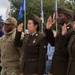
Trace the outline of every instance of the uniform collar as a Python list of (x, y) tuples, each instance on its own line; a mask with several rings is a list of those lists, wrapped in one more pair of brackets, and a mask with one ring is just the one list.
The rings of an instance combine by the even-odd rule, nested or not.
[(71, 24), (72, 24), (72, 22), (68, 22), (70, 23), (67, 23), (67, 26)]
[(38, 32), (35, 32), (31, 34), (31, 33), (29, 34), (33, 36)]
[(15, 30), (16, 32), (16, 28), (13, 29), (13, 30), (7, 33), (8, 32), (4, 32), (5, 36), (6, 35), (12, 34)]

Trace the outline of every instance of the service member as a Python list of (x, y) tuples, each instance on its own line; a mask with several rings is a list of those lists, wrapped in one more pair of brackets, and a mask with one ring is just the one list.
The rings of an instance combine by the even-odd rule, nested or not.
[(68, 66), (69, 58), (68, 52), (66, 48), (67, 45), (63, 42), (61, 42), (62, 38), (60, 38), (61, 36), (62, 31), (61, 33), (62, 30), (61, 29), (64, 24), (64, 22), (67, 26), (67, 28), (68, 32), (66, 36), (65, 35), (66, 39), (65, 42), (69, 40), (72, 32), (73, 31), (71, 23), (72, 18), (74, 14), (73, 11), (62, 7), (58, 8), (58, 15), (57, 22), (59, 26), (60, 24), (60, 28), (55, 39), (53, 36), (53, 33), (51, 27), (52, 29), (53, 21), (51, 17), (50, 16), (47, 22), (46, 29), (46, 35), (48, 40), (51, 44), (52, 45), (54, 46), (55, 44), (55, 51), (53, 56), (51, 69), (50, 73), (54, 75), (66, 75), (67, 72), (66, 71)]
[(19, 67), (20, 63), (20, 52), (17, 48), (17, 47), (14, 46), (14, 40), (16, 32), (16, 30), (17, 20), (15, 18), (11, 17), (9, 18), (7, 18), (5, 22), (4, 29), (4, 34), (0, 39), (0, 43), (1, 57), (1, 62), (2, 68), (1, 75), (19, 75), (16, 73)]
[(70, 37), (69, 42), (65, 42), (64, 38), (65, 40), (66, 38), (65, 37), (67, 34), (67, 29), (65, 25), (64, 25), (62, 29), (64, 33), (62, 35), (63, 39), (62, 40), (65, 44), (68, 43), (67, 46), (69, 57), (69, 62), (67, 71), (67, 75), (75, 75), (75, 20), (73, 23), (73, 30), (71, 38)]
[(25, 34), (25, 36), (23, 40), (20, 40), (20, 38), (22, 30), (23, 24), (21, 24), (18, 26), (16, 35), (14, 44), (16, 44), (14, 45), (18, 47), (22, 46), (23, 48), (24, 54), (20, 69), (19, 71), (22, 71), (20, 72), (24, 74), (22, 75), (43, 75), (45, 70), (46, 60), (46, 55), (47, 47), (47, 43), (46, 38), (44, 34), (39, 32), (39, 26), (40, 18), (34, 14), (32, 14), (29, 19), (28, 22), (27, 28), (29, 33), (30, 34)]

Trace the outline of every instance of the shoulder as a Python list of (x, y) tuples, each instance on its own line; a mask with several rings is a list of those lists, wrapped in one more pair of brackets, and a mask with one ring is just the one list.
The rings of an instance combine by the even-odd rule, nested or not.
[(44, 33), (38, 32), (38, 36), (42, 38), (42, 37), (46, 37), (46, 35)]
[(5, 37), (5, 35), (1, 36), (3, 37), (0, 37), (0, 43), (2, 43)]
[(1, 38), (0, 36), (0, 40), (2, 40), (5, 36), (4, 34)]
[(38, 34), (37, 39), (41, 40), (45, 40), (46, 39), (46, 35), (44, 33), (38, 32)]
[(16, 30), (12, 33), (11, 38), (14, 39), (16, 34)]

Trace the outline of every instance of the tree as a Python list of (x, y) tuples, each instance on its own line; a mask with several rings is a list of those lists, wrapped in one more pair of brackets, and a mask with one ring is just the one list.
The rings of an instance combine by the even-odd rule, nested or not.
[[(27, 21), (31, 13), (33, 13), (39, 16), (40, 18), (40, 0), (26, 0), (26, 21)], [(55, 0), (43, 0), (43, 9), (44, 13), (45, 23), (43, 24), (46, 24), (47, 18), (51, 15), (52, 17), (54, 6)], [(22, 1), (20, 0), (9, 0), (11, 3), (11, 11), (12, 11), (11, 15), (17, 19), (18, 17), (20, 6)], [(68, 0), (70, 1), (64, 0), (58, 0), (58, 4), (57, 2), (59, 8), (62, 4), (63, 7), (66, 7), (70, 9), (75, 11), (75, 0)], [(24, 21), (23, 17), (18, 23), (20, 23)], [(55, 26), (54, 25), (54, 27), (55, 27)]]

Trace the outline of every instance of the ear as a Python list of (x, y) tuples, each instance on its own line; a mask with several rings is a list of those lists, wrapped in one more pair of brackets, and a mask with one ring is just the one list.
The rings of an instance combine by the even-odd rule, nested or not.
[(71, 16), (67, 15), (67, 19), (70, 20), (71, 18)]
[(35, 27), (37, 28), (38, 26), (36, 23)]

